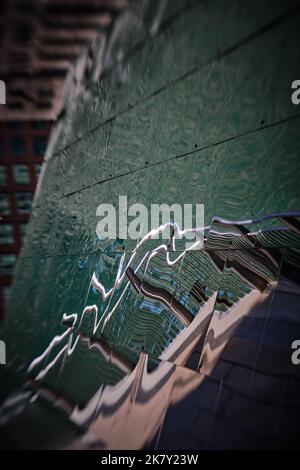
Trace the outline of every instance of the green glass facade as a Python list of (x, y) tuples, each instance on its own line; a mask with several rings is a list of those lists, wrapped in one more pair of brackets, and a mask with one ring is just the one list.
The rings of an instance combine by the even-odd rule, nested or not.
[[(285, 429), (279, 413), (287, 384), (284, 377), (291, 372), (293, 384), (300, 377), (290, 360), (292, 340), (299, 336), (299, 240), (297, 236), (300, 204), (299, 108), (291, 102), (291, 82), (300, 75), (300, 17), (292, 2), (169, 1), (165, 9), (134, 7), (127, 20), (120, 18), (119, 38), (109, 38), (103, 61), (105, 73), (95, 82), (90, 80), (71, 112), (46, 166), (16, 271), (16, 277), (4, 325), (9, 370), (14, 372), (13, 382), (30, 381), (26, 389), (55, 404), (65, 412), (63, 425), (57, 416), (57, 422), (70, 438), (56, 445), (82, 447), (88, 446), (75, 432), (85, 434), (100, 448), (167, 447), (172, 443), (183, 448), (216, 448), (285, 446), (282, 436)], [(131, 240), (99, 240), (96, 235), (98, 204), (109, 203), (117, 206), (119, 195), (127, 195), (129, 204), (204, 204), (206, 229), (204, 249), (184, 253), (177, 263), (166, 263), (166, 252), (160, 252), (146, 265), (145, 254), (156, 246), (150, 243), (131, 258), (137, 243)], [(106, 292), (114, 288), (120, 263), (124, 263), (124, 279), (110, 297), (104, 299), (95, 281), (100, 281)], [(267, 431), (277, 420), (281, 424), (270, 441)], [(106, 427), (113, 429), (109, 418), (114, 412), (119, 425), (107, 434)], [(221, 230), (217, 215), (229, 221), (248, 221), (242, 224), (226, 222)], [(216, 418), (215, 409), (226, 412), (223, 424)], [(234, 404), (232, 414), (225, 404), (231, 396)], [(288, 306), (289, 313), (280, 313), (280, 302)], [(295, 424), (291, 431), (291, 443), (299, 430)], [(299, 405), (296, 386), (292, 399)], [(263, 396), (267, 399), (260, 406), (255, 401)], [(153, 413), (155, 423), (150, 425), (148, 413)], [(244, 394), (244, 402), (237, 402), (239, 393)], [(207, 433), (207, 429), (216, 429), (216, 435)], [(49, 420), (41, 412), (40, 422)], [(199, 418), (191, 420), (192, 409)], [(268, 214), (275, 216), (254, 221)], [(183, 252), (180, 244), (176, 257)], [(260, 418), (265, 415), (265, 428)]]

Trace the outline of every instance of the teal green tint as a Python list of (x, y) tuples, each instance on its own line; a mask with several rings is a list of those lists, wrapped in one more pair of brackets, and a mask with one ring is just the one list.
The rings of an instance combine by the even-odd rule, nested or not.
[(31, 211), (32, 194), (28, 192), (16, 192), (15, 195), (17, 207), (18, 212), (21, 214), (29, 214)]
[(12, 224), (2, 223), (0, 225), (0, 244), (10, 244), (14, 242), (13, 224), (12, 226)]
[[(147, 30), (147, 16), (125, 26), (115, 41), (112, 35), (103, 56), (103, 75), (96, 79), (86, 76), (87, 87), (66, 109), (67, 121), (61, 120), (63, 130), (53, 152), (45, 162), (26, 235), (26, 240), (16, 267), (15, 280), (5, 321), (10, 368), (26, 378), (29, 364), (46, 350), (53, 340), (72, 329), (72, 333), (62, 345), (70, 348), (78, 341), (73, 355), (63, 354), (56, 359), (61, 347), (56, 344), (41, 365), (54, 364), (42, 382), (48, 394), (61, 395), (70, 403), (82, 408), (99, 388), (118, 384), (136, 365), (143, 352), (148, 353), (151, 361), (166, 360), (164, 355), (200, 312), (204, 304), (215, 294), (216, 323), (231, 307), (252, 292), (252, 270), (258, 271), (259, 287), (272, 289), (279, 276), (279, 267), (272, 270), (267, 262), (274, 258), (281, 264), (286, 240), (290, 240), (296, 251), (288, 254), (288, 271), (298, 257), (298, 243), (285, 229), (291, 221), (275, 217), (254, 227), (259, 233), (254, 240), (241, 234), (233, 222), (226, 237), (213, 218), (217, 215), (233, 221), (247, 220), (242, 229), (255, 230), (248, 221), (272, 213), (300, 210), (299, 160), (300, 108), (291, 103), (291, 82), (300, 76), (299, 13), (287, 12), (293, 2), (269, 1), (211, 1), (199, 2), (169, 2), (160, 28)], [(139, 250), (116, 289), (115, 280), (131, 257), (137, 241), (128, 239), (97, 239), (98, 205), (108, 203), (118, 207), (119, 196), (127, 196), (129, 205), (140, 203), (150, 210), (152, 204), (204, 204), (204, 225), (212, 225), (204, 250), (186, 254), (183, 244), (176, 246), (176, 256), (183, 256), (178, 263), (167, 263), (165, 254), (147, 259), (159, 243), (152, 239)], [(15, 200), (19, 214), (29, 214), (32, 204), (32, 194), (18, 191)], [(44, 143), (37, 137), (33, 143), (35, 154), (43, 155)], [(266, 236), (260, 229), (268, 224), (280, 232)], [(8, 200), (5, 195), (0, 208), (3, 214), (8, 210)], [(247, 269), (232, 273), (241, 260), (246, 264)], [(12, 259), (1, 262), (6, 271), (12, 269)], [(215, 336), (212, 323), (210, 337)]]
[(3, 193), (1, 194), (0, 195), (0, 215), (6, 215), (10, 214), (10, 203), (8, 194)]
[(16, 262), (16, 254), (12, 253), (11, 254), (7, 254), (1, 253), (0, 256), (0, 272), (2, 276), (7, 275), (11, 275), (13, 274), (14, 266)]
[(20, 184), (29, 184), (30, 182), (30, 177), (29, 168), (27, 165), (23, 164), (17, 164), (13, 165), (13, 171), (14, 179), (15, 183)]
[(4, 165), (0, 165), (0, 187), (6, 186), (7, 182), (7, 178), (6, 167)]

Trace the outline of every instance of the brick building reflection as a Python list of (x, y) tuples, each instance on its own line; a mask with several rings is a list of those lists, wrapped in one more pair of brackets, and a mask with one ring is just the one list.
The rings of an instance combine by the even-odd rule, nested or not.
[(13, 277), (13, 270), (22, 242), (30, 214), (34, 192), (50, 133), (51, 126), (64, 112), (64, 107), (74, 80), (80, 89), (91, 68), (95, 77), (102, 72), (97, 67), (97, 55), (108, 31), (117, 15), (127, 6), (127, 0), (47, 0), (43, 2), (36, 0), (3, 0), (0, 5), (0, 78), (6, 86), (6, 104), (0, 105), (0, 321), (4, 314), (5, 304)]
[(0, 312), (4, 313), (5, 301), (9, 292), (9, 288), (12, 282), (14, 266), (26, 231), (26, 226), (29, 220), (34, 192), (40, 171), (51, 126), (51, 121), (15, 121), (15, 122), (0, 123), (0, 249)]

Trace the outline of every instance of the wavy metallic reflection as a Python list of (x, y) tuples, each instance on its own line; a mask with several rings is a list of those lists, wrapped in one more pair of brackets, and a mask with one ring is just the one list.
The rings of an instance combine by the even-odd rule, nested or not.
[[(277, 374), (269, 352), (275, 348), (276, 357), (285, 357), (289, 346), (287, 339), (299, 331), (299, 318), (291, 311), (288, 322), (276, 318), (283, 318), (278, 306), (283, 296), (292, 296), (296, 311), (299, 306), (300, 280), (300, 243), (298, 229), (298, 213), (279, 213), (257, 219), (242, 221), (227, 221), (218, 217), (213, 219), (209, 230), (205, 229), (204, 249), (175, 252), (174, 239), (170, 241), (171, 250), (161, 244), (154, 252), (122, 254), (110, 286), (103, 284), (96, 270), (92, 275), (86, 303), (81, 315), (64, 313), (62, 320), (65, 331), (55, 336), (42, 353), (32, 361), (28, 369), (28, 386), (31, 391), (32, 406), (42, 398), (63, 410), (69, 421), (78, 428), (79, 435), (67, 445), (71, 448), (142, 448), (159, 445), (159, 435), (167, 432), (173, 409), (184, 406), (193, 394), (201, 394), (211, 382), (218, 384), (215, 400), (219, 399), (220, 390), (228, 383), (236, 392), (249, 394), (253, 387), (253, 374), (259, 373), (268, 381), (284, 381), (287, 376), (296, 381), (300, 379), (297, 371), (288, 363), (281, 363)], [(17, 413), (22, 414), (26, 402), (21, 398), (22, 405), (10, 406), (7, 402), (2, 405), (0, 419), (6, 422)], [(78, 401), (75, 391), (84, 371), (84, 378), (89, 382), (86, 395)], [(217, 401), (210, 412), (210, 420), (216, 420)], [(278, 226), (278, 219), (286, 225)], [(94, 372), (99, 362), (99, 373)], [(80, 355), (80, 367), (76, 362)], [(99, 261), (104, 262), (100, 254)]]

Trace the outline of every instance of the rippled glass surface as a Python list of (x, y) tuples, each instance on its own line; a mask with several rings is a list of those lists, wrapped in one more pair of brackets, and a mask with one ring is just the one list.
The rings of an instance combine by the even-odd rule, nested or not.
[[(66, 111), (67, 121), (61, 120), (61, 131), (47, 162), (19, 263), (2, 334), (7, 344), (7, 367), (1, 368), (0, 443), (5, 448), (128, 449), (254, 449), (296, 447), (300, 429), (300, 367), (292, 363), (292, 343), (300, 338), (300, 274), (299, 111), (290, 101), (290, 84), (300, 73), (299, 12), (293, 9), (294, 2), (218, 2), (178, 2), (162, 2), (166, 8), (140, 11), (120, 19), (114, 34), (109, 37), (104, 55), (104, 74), (97, 80), (86, 83), (77, 101)], [(172, 236), (163, 244), (156, 240), (103, 240), (96, 237), (96, 209), (100, 203), (118, 204), (119, 195), (127, 195), (129, 204), (204, 204), (204, 227), (197, 227), (204, 236), (203, 246), (191, 251)]]
[[(1, 406), (0, 422), (4, 431), (25, 446), (62, 446), (68, 448), (156, 448), (190, 448), (271, 447), (285, 444), (285, 419), (292, 421), (288, 436), (295, 438), (298, 426), (294, 421), (299, 392), (299, 371), (291, 362), (291, 342), (300, 335), (299, 311), (300, 251), (299, 223), (300, 213), (283, 213), (253, 221), (230, 221), (215, 217), (207, 231), (203, 249), (178, 252), (117, 253), (111, 252), (89, 256), (92, 275), (86, 279), (86, 291), (79, 314), (66, 312), (51, 323), (39, 310), (31, 322), (39, 322), (31, 338), (27, 335), (21, 362), (19, 342), (14, 363), (19, 363), (18, 375), (23, 377), (23, 387), (14, 390)], [(79, 275), (73, 277), (71, 289), (80, 288), (88, 265), (87, 257), (69, 265)], [(30, 423), (34, 424), (25, 437), (15, 436), (15, 429), (25, 429)], [(25, 356), (33, 359), (25, 370)], [(36, 438), (41, 425), (43, 432)], [(266, 221), (268, 227), (260, 228)], [(229, 427), (230, 433), (222, 434)]]

